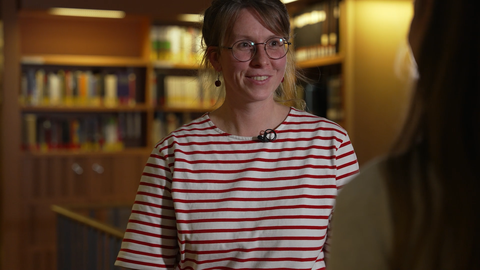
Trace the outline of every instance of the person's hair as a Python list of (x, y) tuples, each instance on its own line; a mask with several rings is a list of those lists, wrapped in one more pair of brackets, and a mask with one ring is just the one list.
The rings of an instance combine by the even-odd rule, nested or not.
[[(229, 39), (229, 35), (238, 16), (241, 10), (246, 9), (253, 11), (253, 14), (266, 29), (290, 41), (290, 21), (288, 12), (284, 4), (279, 0), (213, 0), (211, 5), (204, 13), (204, 18), (202, 28), (202, 38), (203, 56), (201, 64), (205, 87), (211, 87), (218, 76), (208, 60), (208, 47), (218, 47), (216, 52), (222, 52), (218, 48), (232, 44), (223, 44)], [(288, 105), (303, 109), (305, 104), (302, 99), (297, 98), (297, 79), (306, 79), (296, 68), (292, 45), (290, 46), (289, 53), (287, 53), (287, 63), (284, 80), (275, 91), (275, 100)], [(224, 95), (224, 90), (220, 95)]]
[(411, 105), (402, 131), (387, 159), (385, 170), (393, 224), (393, 247), (390, 259), (391, 269), (480, 269), (480, 198), (478, 194), (480, 187), (480, 97), (479, 17), (469, 0), (433, 0), (432, 15), (417, 56), (419, 78), (414, 88)]

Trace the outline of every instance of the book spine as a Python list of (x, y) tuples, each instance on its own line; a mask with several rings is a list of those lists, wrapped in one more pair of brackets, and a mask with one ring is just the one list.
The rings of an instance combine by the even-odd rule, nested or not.
[(105, 95), (104, 99), (105, 103), (105, 106), (110, 107), (116, 106), (118, 101), (117, 100), (117, 75), (113, 74), (109, 74), (105, 75)]
[(128, 100), (127, 104), (130, 106), (135, 106), (136, 104), (136, 99), (137, 89), (136, 91), (137, 85), (136, 75), (131, 69), (128, 74)]

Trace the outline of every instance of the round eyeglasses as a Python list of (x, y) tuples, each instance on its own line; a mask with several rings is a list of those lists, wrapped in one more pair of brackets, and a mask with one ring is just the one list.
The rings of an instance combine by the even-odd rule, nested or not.
[(283, 38), (276, 37), (269, 39), (265, 42), (255, 43), (251, 41), (247, 40), (240, 40), (236, 42), (230, 47), (223, 47), (232, 51), (232, 54), (235, 59), (242, 62), (250, 61), (255, 56), (257, 49), (257, 45), (264, 44), (264, 49), (266, 53), (269, 58), (275, 60), (283, 58), (287, 53), (289, 49), (290, 42)]

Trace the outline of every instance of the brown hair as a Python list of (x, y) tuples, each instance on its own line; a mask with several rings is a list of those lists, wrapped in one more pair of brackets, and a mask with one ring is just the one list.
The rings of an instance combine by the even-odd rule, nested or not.
[[(202, 61), (203, 73), (206, 74), (205, 81), (209, 88), (217, 77), (208, 59), (208, 47), (225, 46), (224, 42), (229, 38), (229, 29), (232, 29), (235, 22), (241, 10), (246, 9), (252, 10), (254, 14), (262, 25), (274, 33), (289, 40), (290, 38), (290, 22), (288, 13), (284, 4), (279, 0), (213, 0), (211, 6), (205, 11), (202, 29), (203, 40), (202, 40), (204, 51)], [(303, 100), (297, 99), (297, 79), (302, 79), (305, 77), (295, 68), (295, 59), (291, 47), (290, 51), (287, 55), (287, 63), (284, 81), (277, 89), (275, 93), (276, 101), (292, 106), (303, 109), (304, 105)]]
[(432, 15), (417, 56), (418, 68), (420, 77), (415, 87), (410, 109), (402, 132), (396, 142), (388, 158), (385, 169), (394, 229), (393, 250), (391, 257), (391, 269), (480, 269), (480, 197), (476, 194), (480, 188), (480, 143), (480, 94), (479, 17), (467, 0), (433, 0)]

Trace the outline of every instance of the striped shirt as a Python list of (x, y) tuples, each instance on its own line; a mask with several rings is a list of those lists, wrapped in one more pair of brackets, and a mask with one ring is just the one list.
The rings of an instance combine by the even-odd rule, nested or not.
[(292, 108), (284, 122), (275, 129), (278, 138), (271, 142), (261, 142), (251, 137), (245, 137), (228, 134), (217, 128), (206, 114), (173, 132), (155, 146), (145, 167), (116, 265), (134, 269), (281, 269), (325, 269), (324, 248), (329, 220), (339, 188), (358, 172), (358, 165), (354, 151), (346, 131), (338, 125), (326, 119)]

